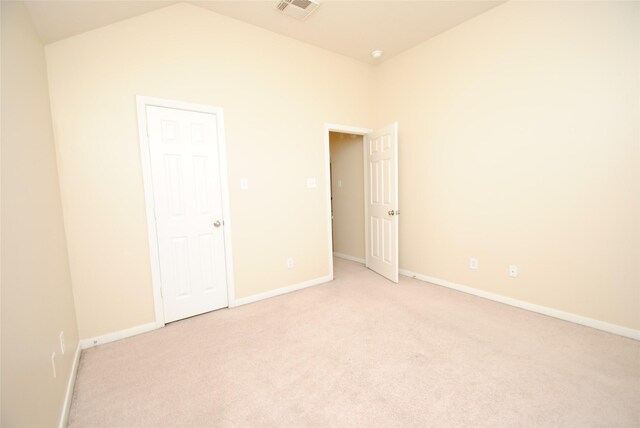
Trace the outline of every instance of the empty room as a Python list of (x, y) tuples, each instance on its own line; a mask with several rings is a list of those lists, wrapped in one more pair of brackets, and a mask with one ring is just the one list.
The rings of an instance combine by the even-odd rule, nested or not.
[(1, 295), (1, 423), (2, 427), (636, 427), (640, 424), (640, 1), (419, 1), (281, 0), (249, 1), (1, 1)]

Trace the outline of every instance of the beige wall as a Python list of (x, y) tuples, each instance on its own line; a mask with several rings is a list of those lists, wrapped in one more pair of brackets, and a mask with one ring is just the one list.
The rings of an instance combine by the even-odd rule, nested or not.
[[(93, 337), (153, 321), (153, 307), (134, 95), (146, 95), (220, 106), (225, 109), (237, 297), (244, 297), (328, 274), (323, 146), (324, 122), (364, 126), (400, 121), (400, 267), (422, 274), (640, 330), (640, 17), (640, 3), (508, 2), (375, 68), (185, 4), (177, 5), (49, 45), (45, 65), (43, 48), (21, 3), (2, 2), (1, 312), (2, 426), (50, 426), (58, 423), (78, 337)], [(336, 251), (363, 258), (364, 254), (344, 243), (336, 226)], [(54, 151), (46, 72), (48, 68), (56, 144)], [(65, 331), (68, 353), (59, 355), (58, 332)], [(515, 280), (506, 275), (508, 263), (518, 265), (521, 275)], [(237, 185), (242, 176), (250, 179), (250, 191), (240, 192)], [(305, 189), (306, 177), (318, 177), (319, 189)], [(56, 350), (58, 378), (52, 376), (50, 355)], [(334, 181), (342, 179), (345, 194), (351, 181), (334, 170)], [(480, 270), (468, 270), (469, 257), (480, 259)], [(287, 256), (296, 258), (296, 269), (285, 269)], [(362, 178), (362, 162), (357, 162), (359, 170), (344, 170)]]
[[(364, 189), (363, 136), (330, 132), (330, 150), (331, 156), (332, 178), (333, 224), (332, 228), (334, 252), (365, 260), (364, 211)], [(341, 181), (341, 187), (337, 184)]]
[[(57, 426), (78, 340), (66, 247), (51, 123), (44, 51), (22, 3), (2, 2), (1, 123), (2, 154), (1, 163), (1, 331), (1, 354), (2, 426)], [(67, 348), (64, 356), (60, 353), (58, 336), (64, 330)], [(56, 351), (57, 379), (52, 376), (51, 353)]]
[[(400, 262), (403, 269), (639, 330), (640, 324), (640, 2), (508, 2), (378, 66), (376, 73), (378, 107), (377, 125), (399, 121), (400, 193)], [(517, 279), (507, 277), (508, 264), (517, 264), (521, 273)], [(468, 269), (469, 257), (478, 257), (480, 268), (476, 272)]]
[[(224, 109), (229, 171), (233, 249), (236, 297), (244, 297), (328, 275), (328, 249), (324, 173), (324, 122), (345, 123), (360, 127), (373, 121), (371, 102), (372, 68), (367, 65), (186, 4), (179, 4), (46, 46), (53, 114), (70, 259), (80, 336), (85, 339), (154, 321), (149, 254), (135, 105), (136, 94), (219, 106)], [(318, 189), (306, 189), (306, 177), (317, 177)], [(248, 177), (250, 190), (239, 191), (239, 180)], [(286, 257), (295, 257), (295, 269), (286, 269)]]
[[(485, 13), (375, 68), (183, 3), (49, 45), (47, 55), (59, 170), (80, 336), (87, 338), (153, 322), (153, 304), (134, 96), (145, 95), (219, 106), (225, 108), (236, 290), (241, 298), (328, 274), (323, 160), (323, 124), (327, 122), (363, 126), (400, 121), (401, 268), (628, 327), (639, 328), (638, 294), (640, 250), (638, 164), (638, 5), (634, 3), (541, 3), (511, 2)], [(515, 281), (506, 275), (507, 264), (518, 264), (521, 274)], [(317, 190), (305, 189), (306, 177), (318, 177)], [(481, 260), (478, 272), (467, 269), (470, 256)], [(239, 191), (239, 178), (249, 178), (250, 191)], [(295, 269), (286, 269), (287, 256), (295, 257)]]

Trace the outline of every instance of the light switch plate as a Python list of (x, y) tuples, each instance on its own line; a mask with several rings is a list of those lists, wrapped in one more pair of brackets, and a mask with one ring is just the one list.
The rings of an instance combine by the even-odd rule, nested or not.
[(248, 190), (249, 187), (248, 180), (247, 178), (241, 178), (240, 181), (240, 189), (243, 190)]

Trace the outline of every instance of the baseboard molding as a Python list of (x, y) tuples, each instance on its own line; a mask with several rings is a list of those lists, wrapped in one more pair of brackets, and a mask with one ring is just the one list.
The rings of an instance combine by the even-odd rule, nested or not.
[(535, 304), (480, 290), (475, 288), (424, 275), (402, 269), (398, 272), (405, 276), (409, 277), (466, 293), (501, 303), (538, 313), (563, 320), (590, 327), (607, 332), (633, 339), (640, 340), (640, 331), (630, 328), (608, 323), (579, 315)]
[(158, 329), (156, 322), (152, 322), (127, 329), (118, 331), (104, 335), (95, 337), (88, 339), (81, 340), (81, 348), (84, 350), (99, 345), (119, 340)]
[(67, 385), (67, 388), (64, 401), (60, 419), (59, 424), (59, 428), (65, 428), (67, 425), (71, 406), (73, 397), (73, 394), (81, 352), (81, 346), (80, 341), (76, 348), (75, 354)]
[(233, 307), (239, 306), (256, 302), (262, 300), (299, 290), (321, 284), (328, 282), (334, 279), (330, 275), (318, 278), (292, 285), (280, 288), (266, 292), (246, 297), (235, 300)]
[(333, 252), (333, 256), (339, 258), (356, 262), (363, 264), (363, 265), (366, 264), (364, 259), (362, 259), (345, 254), (336, 252)]
[[(328, 282), (334, 279), (330, 274), (326, 276), (314, 279), (300, 283), (280, 288), (270, 291), (243, 298), (237, 299), (228, 306), (231, 308), (255, 302), (306, 288)], [(99, 345), (119, 340), (161, 328), (156, 322), (151, 322), (146, 324), (96, 337), (81, 340), (80, 345), (83, 350)]]

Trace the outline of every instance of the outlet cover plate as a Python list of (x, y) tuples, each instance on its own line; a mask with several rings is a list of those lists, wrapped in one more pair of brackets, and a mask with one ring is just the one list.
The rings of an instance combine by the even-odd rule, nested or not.
[(517, 266), (513, 265), (509, 265), (509, 276), (514, 278), (518, 276), (518, 270)]

